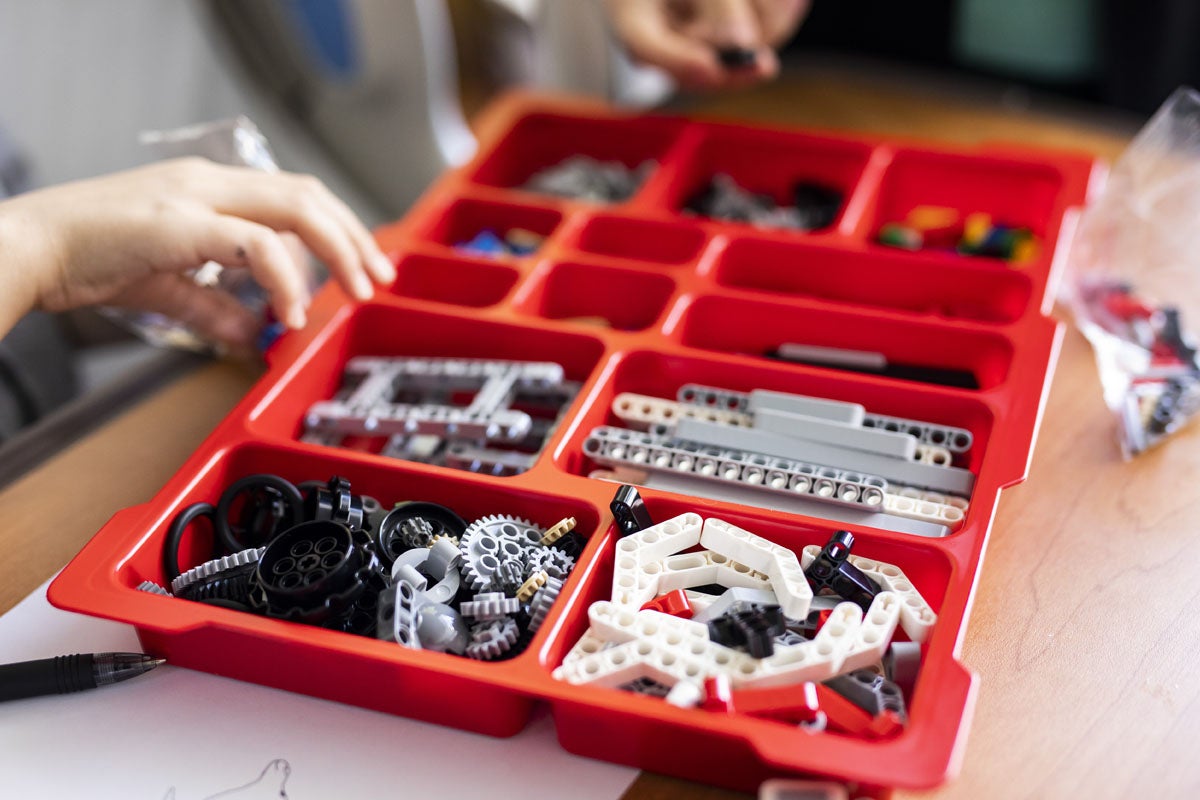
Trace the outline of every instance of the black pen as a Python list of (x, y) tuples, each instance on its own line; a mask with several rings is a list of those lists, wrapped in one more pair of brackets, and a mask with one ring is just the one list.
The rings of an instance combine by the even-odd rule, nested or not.
[(116, 683), (138, 676), (165, 662), (163, 659), (138, 653), (99, 653), (95, 654), (77, 654), (4, 665), (0, 665), (0, 701), (4, 701), (51, 694), (64, 694)]

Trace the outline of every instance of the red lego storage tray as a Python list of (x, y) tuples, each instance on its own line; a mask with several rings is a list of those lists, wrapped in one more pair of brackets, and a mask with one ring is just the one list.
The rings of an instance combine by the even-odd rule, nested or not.
[[(1073, 216), (1100, 174), (1083, 155), (1000, 146), (967, 149), (668, 117), (628, 115), (582, 101), (514, 94), (483, 116), (478, 155), (434, 184), (406, 218), (377, 232), (399, 269), (396, 283), (360, 305), (330, 285), (318, 295), (307, 330), (287, 334), (271, 349), (267, 373), (151, 502), (118, 512), (53, 583), (48, 593), (55, 606), (133, 624), (147, 650), (187, 667), (501, 737), (521, 731), (537, 702), (551, 705), (561, 744), (572, 752), (732, 788), (750, 789), (767, 777), (805, 772), (878, 786), (930, 787), (953, 775), (960, 760), (977, 682), (957, 658), (1000, 491), (1024, 479), (1058, 348), (1061, 327), (1047, 315)], [(854, 533), (855, 553), (900, 567), (937, 615), (908, 704), (909, 724), (898, 736), (873, 740), (754, 717), (672, 706), (659, 698), (557, 680), (551, 675), (588, 626), (589, 604), (609, 597), (620, 538), (608, 505), (616, 484), (587, 476), (597, 466), (582, 447), (593, 427), (616, 424), (611, 403), (621, 391), (670, 398), (685, 383), (745, 392), (767, 389), (863, 404), (872, 413), (939, 422), (970, 431), (976, 442), (963, 465), (976, 476), (969, 508), (959, 528), (941, 539), (651, 488), (640, 492), (655, 522), (689, 511), (728, 521), (798, 553), (843, 528)], [(549, 615), (523, 653), (507, 661), (485, 662), (137, 591), (145, 579), (165, 584), (161, 553), (168, 525), (180, 508), (197, 501), (214, 502), (228, 483), (253, 473), (274, 473), (294, 482), (337, 474), (384, 502), (414, 498), (448, 505), (466, 517), (503, 513), (548, 522), (574, 515), (587, 542)], [(529, 470), (504, 477), (390, 458), (372, 451), (300, 441), (306, 409), (337, 392), (347, 360), (355, 356), (427, 356), (557, 362), (580, 387)], [(924, 204), (987, 214), (1033, 231), (1041, 249), (1023, 264), (932, 250), (909, 252), (877, 244), (879, 229)], [(779, 196), (799, 179), (837, 188), (845, 198), (832, 225), (817, 232), (768, 230), (681, 213), (717, 172), (758, 191)], [(610, 204), (563, 199), (520, 188), (532, 174), (576, 154), (654, 168), (629, 200)], [(874, 351), (896, 361), (969, 372), (979, 388), (964, 388), (765, 358), (781, 342)], [(535, 254), (483, 257), (453, 247), (484, 229), (522, 228), (547, 237)], [(207, 542), (186, 536), (181, 554), (184, 570), (204, 560)]]

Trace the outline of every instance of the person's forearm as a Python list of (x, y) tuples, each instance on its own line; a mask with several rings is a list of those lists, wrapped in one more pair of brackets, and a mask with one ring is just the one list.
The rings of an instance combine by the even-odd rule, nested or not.
[(35, 219), (25, 213), (17, 199), (0, 202), (0, 339), (25, 315), (38, 305), (44, 275), (48, 273), (52, 256), (48, 248), (46, 233)]

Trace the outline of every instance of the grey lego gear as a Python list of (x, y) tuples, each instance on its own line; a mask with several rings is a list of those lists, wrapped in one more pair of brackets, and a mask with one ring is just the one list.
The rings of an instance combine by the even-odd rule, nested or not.
[(433, 534), (433, 526), (429, 521), (419, 517), (403, 520), (400, 527), (400, 540), (409, 548), (424, 548), (430, 545)]
[(515, 597), (516, 592), (524, 582), (526, 569), (526, 565), (521, 559), (511, 558), (502, 561), (496, 573), (495, 584), (504, 594)]
[(484, 621), (500, 619), (519, 612), (521, 607), (521, 602), (515, 597), (508, 597), (502, 592), (488, 592), (475, 595), (473, 600), (461, 603), (460, 610), (462, 615)]
[(178, 594), (182, 590), (193, 584), (229, 569), (257, 562), (266, 548), (252, 548), (220, 558), (211, 560), (191, 569), (175, 578), (171, 584), (171, 593)]
[(459, 549), (464, 561), (460, 569), (469, 586), (474, 592), (501, 590), (499, 571), (502, 561), (510, 559), (526, 562), (532, 549), (541, 549), (539, 542), (543, 533), (542, 529), (525, 519), (504, 515), (488, 515), (471, 523), (460, 539)]
[(172, 593), (160, 585), (150, 580), (145, 580), (136, 587), (138, 591), (169, 597), (173, 597)]
[(563, 586), (563, 581), (557, 578), (549, 577), (546, 582), (535, 594), (530, 604), (530, 622), (527, 629), (531, 632), (536, 632), (544, 622)]
[(564, 551), (550, 547), (544, 547), (531, 553), (526, 563), (525, 577), (529, 577), (544, 570), (551, 578), (565, 579), (574, 566), (574, 558)]
[(471, 642), (465, 647), (465, 654), (470, 658), (477, 660), (493, 660), (508, 652), (516, 642), (520, 634), (515, 620), (507, 618), (474, 625), (471, 629)]

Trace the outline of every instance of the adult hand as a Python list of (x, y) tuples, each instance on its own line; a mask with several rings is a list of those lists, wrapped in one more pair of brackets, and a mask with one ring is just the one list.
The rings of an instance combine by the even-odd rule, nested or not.
[[(0, 288), (10, 287), (9, 300), (0, 300), (0, 334), (30, 307), (53, 311), (100, 303), (160, 312), (186, 323), (204, 337), (241, 349), (253, 342), (259, 322), (233, 298), (220, 291), (196, 285), (185, 273), (211, 260), (229, 267), (246, 267), (268, 294), (277, 319), (294, 330), (305, 326), (309, 300), (306, 260), (286, 244), (288, 231), (327, 265), (332, 275), (354, 296), (363, 301), (373, 294), (372, 282), (391, 283), (396, 271), (353, 212), (314, 177), (285, 173), (267, 173), (249, 168), (219, 165), (200, 158), (183, 158), (99, 178), (51, 187), (0, 203)], [(22, 256), (17, 264), (4, 256)]]
[[(794, 33), (809, 11), (810, 0), (605, 0), (611, 22), (618, 37), (637, 60), (662, 68), (686, 88), (713, 89), (742, 86), (773, 77), (778, 73), (779, 63), (774, 50)], [(750, 50), (755, 56), (753, 64), (742, 68), (722, 66), (717, 51), (727, 48)]]

